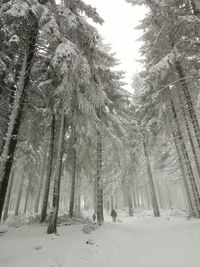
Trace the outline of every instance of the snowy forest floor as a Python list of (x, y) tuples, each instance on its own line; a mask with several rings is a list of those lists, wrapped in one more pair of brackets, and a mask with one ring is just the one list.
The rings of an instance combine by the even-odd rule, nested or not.
[(59, 235), (46, 235), (46, 225), (25, 225), (18, 228), (9, 227), (7, 233), (0, 236), (0, 266), (3, 267), (200, 267), (200, 221), (192, 219), (188, 220), (184, 217), (178, 216), (169, 216), (165, 215), (160, 218), (154, 218), (147, 213), (145, 216), (138, 216), (130, 217), (120, 214), (119, 217), (121, 221), (113, 224), (108, 216), (103, 226), (94, 231), (90, 234), (84, 234), (81, 230), (83, 225), (62, 226), (58, 228)]

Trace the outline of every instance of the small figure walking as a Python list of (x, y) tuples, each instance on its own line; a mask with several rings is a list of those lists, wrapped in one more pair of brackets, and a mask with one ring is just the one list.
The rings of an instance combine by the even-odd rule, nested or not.
[(93, 222), (97, 221), (96, 220), (96, 214), (94, 213), (92, 217), (93, 218)]
[(113, 208), (111, 211), (111, 216), (114, 223), (115, 221), (116, 223), (117, 213)]

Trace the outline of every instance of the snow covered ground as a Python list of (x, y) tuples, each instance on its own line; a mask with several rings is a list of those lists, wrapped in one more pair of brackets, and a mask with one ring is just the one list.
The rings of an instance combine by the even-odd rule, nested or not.
[(161, 218), (156, 219), (147, 215), (134, 217), (120, 216), (121, 222), (113, 223), (109, 220), (100, 228), (90, 234), (84, 234), (81, 230), (83, 226), (80, 225), (66, 226), (59, 227), (59, 236), (51, 235), (46, 235), (46, 226), (36, 225), (26, 225), (18, 228), (8, 227), (8, 233), (0, 236), (0, 266), (3, 267), (101, 267), (200, 267), (200, 220), (188, 220), (182, 217), (170, 217), (165, 215)]

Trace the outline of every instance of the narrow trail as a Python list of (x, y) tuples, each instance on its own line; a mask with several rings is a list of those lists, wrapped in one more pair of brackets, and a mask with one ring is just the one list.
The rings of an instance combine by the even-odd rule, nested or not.
[[(139, 218), (135, 218), (123, 217), (121, 223), (116, 223), (106, 222), (104, 226), (88, 235), (81, 232), (82, 226), (78, 225), (75, 226), (59, 227), (59, 236), (51, 235), (46, 235), (44, 226), (24, 226), (16, 229), (11, 227), (8, 233), (0, 238), (0, 267), (87, 267), (200, 267), (200, 224), (198, 220), (188, 220), (181, 218), (161, 218), (155, 219), (151, 217)], [(92, 244), (87, 244), (88, 239)]]

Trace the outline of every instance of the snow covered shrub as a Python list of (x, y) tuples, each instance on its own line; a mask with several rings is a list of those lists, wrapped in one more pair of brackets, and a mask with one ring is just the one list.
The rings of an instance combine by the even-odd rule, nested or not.
[(87, 234), (92, 233), (90, 232), (96, 230), (98, 226), (97, 225), (92, 223), (93, 222), (88, 222), (88, 223), (84, 225), (82, 229), (83, 233)]

